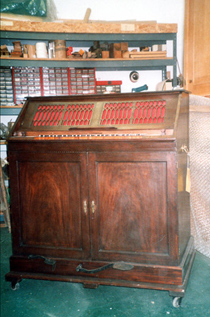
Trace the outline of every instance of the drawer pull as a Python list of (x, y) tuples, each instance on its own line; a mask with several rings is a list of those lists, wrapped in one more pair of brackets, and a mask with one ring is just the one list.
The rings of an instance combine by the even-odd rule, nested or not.
[(117, 262), (115, 263), (111, 263), (95, 269), (87, 269), (83, 268), (82, 264), (80, 264), (76, 267), (76, 271), (78, 272), (89, 273), (89, 274), (96, 273), (103, 271), (107, 269), (111, 268), (124, 271), (132, 270), (134, 267), (133, 265), (123, 262)]
[(109, 264), (95, 269), (87, 269), (83, 268), (82, 264), (79, 264), (76, 268), (76, 270), (77, 272), (90, 273), (88, 274), (100, 272), (109, 268), (113, 267), (113, 264)]
[(48, 265), (52, 266), (52, 270), (54, 271), (55, 270), (56, 262), (57, 261), (47, 258), (43, 257), (45, 256), (35, 255), (30, 255), (29, 254), (28, 259), (34, 260), (32, 259), (40, 259), (44, 260), (44, 263)]

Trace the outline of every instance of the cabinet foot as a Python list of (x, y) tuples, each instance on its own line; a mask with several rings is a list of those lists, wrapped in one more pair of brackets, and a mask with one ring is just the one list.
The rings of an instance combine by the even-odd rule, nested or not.
[(182, 297), (174, 297), (172, 303), (173, 307), (178, 308), (181, 306)]
[(11, 284), (11, 289), (15, 291), (19, 289), (20, 287), (20, 283), (16, 281), (12, 281)]
[(98, 287), (98, 284), (84, 283), (83, 282), (83, 286), (84, 288), (95, 289)]
[(19, 276), (16, 276), (12, 274), (8, 273), (7, 275), (6, 273), (5, 280), (11, 283), (11, 289), (14, 290), (14, 291), (19, 289), (20, 287), (20, 283), (22, 280), (23, 279)]
[(22, 279), (16, 278), (12, 278), (10, 279), (11, 285), (11, 289), (15, 291), (19, 289), (20, 287), (20, 283)]

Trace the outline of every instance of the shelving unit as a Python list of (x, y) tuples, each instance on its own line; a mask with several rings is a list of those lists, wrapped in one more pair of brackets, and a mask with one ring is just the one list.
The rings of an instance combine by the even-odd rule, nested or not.
[(176, 86), (176, 42), (177, 24), (150, 24), (136, 23), (132, 24), (118, 23), (73, 23), (33, 22), (35, 23), (27, 22), (13, 21), (11, 25), (3, 25), (1, 33), (2, 43), (10, 46), (14, 40), (21, 40), (22, 45), (28, 43), (33, 44), (37, 41), (48, 41), (58, 39), (67, 40), (67, 46), (86, 47), (90, 47), (93, 43), (93, 41), (108, 42), (112, 43), (117, 42), (128, 42), (128, 47), (150, 46), (154, 44), (166, 44), (167, 41), (173, 41), (173, 57), (171, 58), (153, 60), (113, 59), (95, 59), (73, 60), (65, 59), (61, 60), (51, 59), (43, 59), (1, 58), (2, 66), (33, 66), (68, 67), (94, 67), (98, 70), (149, 70), (162, 70), (163, 74), (163, 78), (165, 78), (167, 66), (173, 66), (173, 86)]
[[(128, 42), (128, 47), (135, 47), (156, 45), (161, 44), (166, 44), (168, 40), (173, 42), (173, 57), (162, 59), (147, 59), (143, 60), (128, 58), (123, 58), (117, 59), (113, 58), (105, 59), (64, 59), (60, 60), (56, 59), (30, 59), (5, 57), (1, 57), (1, 66), (10, 66), (57, 67), (70, 67), (74, 68), (81, 67), (94, 68), (99, 71), (144, 70), (158, 70), (162, 71), (162, 80), (166, 78), (167, 66), (173, 67), (173, 88), (177, 85), (176, 57), (177, 35), (177, 24), (171, 24), (145, 23), (142, 22), (128, 23), (121, 22), (117, 23), (76, 23), (37, 22), (15, 21), (7, 21), (1, 20), (1, 43), (9, 46), (13, 46), (13, 41), (20, 40), (22, 45), (27, 44), (34, 44), (38, 41), (43, 41), (47, 42), (51, 40), (61, 39), (66, 41), (66, 46), (79, 47), (89, 47), (93, 45), (93, 41), (107, 42), (111, 43), (124, 42)], [(17, 107), (1, 107), (1, 115), (18, 115), (21, 109)]]

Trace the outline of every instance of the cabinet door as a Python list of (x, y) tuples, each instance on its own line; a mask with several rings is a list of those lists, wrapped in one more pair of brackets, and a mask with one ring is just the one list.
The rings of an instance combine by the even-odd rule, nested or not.
[(21, 254), (28, 254), (56, 256), (64, 256), (72, 258), (88, 258), (90, 249), (89, 242), (89, 226), (88, 215), (83, 208), (88, 199), (86, 159), (86, 154), (51, 154), (47, 153), (39, 154), (22, 154), (18, 153), (15, 157), (10, 158), (10, 167), (12, 172), (11, 183), (11, 189), (17, 191), (12, 193), (12, 209), (14, 229), (14, 248), (16, 253)]
[(185, 0), (185, 24), (184, 47), (184, 69), (185, 89), (196, 95), (210, 96), (210, 62), (209, 64), (210, 56), (210, 18), (209, 20), (210, 12), (210, 0), (203, 0), (199, 1), (195, 0)]
[(175, 153), (158, 152), (138, 153), (134, 153), (114, 153), (106, 154), (100, 153), (90, 155), (89, 166), (91, 179), (90, 198), (90, 203), (93, 206), (91, 223), (92, 241), (92, 257), (97, 260), (124, 261), (159, 264), (173, 263), (175, 264), (177, 260), (177, 214), (175, 201), (176, 199), (176, 182), (175, 178), (176, 174)]

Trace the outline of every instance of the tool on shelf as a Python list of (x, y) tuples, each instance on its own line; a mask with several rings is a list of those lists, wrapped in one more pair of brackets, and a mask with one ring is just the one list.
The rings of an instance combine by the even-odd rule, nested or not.
[(148, 86), (146, 84), (144, 85), (136, 88), (132, 88), (132, 92), (137, 93), (135, 92), (140, 92), (146, 90), (148, 90)]

